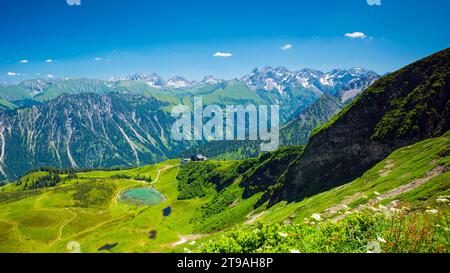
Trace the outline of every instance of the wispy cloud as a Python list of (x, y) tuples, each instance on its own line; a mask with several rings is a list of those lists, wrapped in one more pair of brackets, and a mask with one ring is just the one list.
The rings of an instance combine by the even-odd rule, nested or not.
[(56, 77), (52, 74), (48, 74), (47, 77), (50, 78), (54, 78)]
[(292, 44), (286, 44), (282, 46), (281, 49), (282, 50), (288, 50), (292, 49), (293, 45), (292, 47)]
[(16, 76), (19, 74), (15, 72), (7, 72), (7, 75), (10, 76)]
[(221, 51), (217, 52), (214, 54), (212, 55), (215, 57), (226, 57), (224, 58), (228, 57), (232, 57), (233, 56), (232, 53), (226, 52), (219, 52)]
[(28, 63), (29, 61), (25, 59), (21, 60), (20, 59), (20, 63)]
[(362, 39), (367, 38), (367, 35), (365, 33), (361, 32), (355, 32), (351, 33), (346, 33), (345, 36), (346, 37), (353, 39)]
[(53, 61), (53, 59), (48, 59), (44, 62), (48, 63), (52, 63)]
[(99, 57), (97, 57), (93, 59), (95, 60), (93, 61), (101, 61), (103, 59)]

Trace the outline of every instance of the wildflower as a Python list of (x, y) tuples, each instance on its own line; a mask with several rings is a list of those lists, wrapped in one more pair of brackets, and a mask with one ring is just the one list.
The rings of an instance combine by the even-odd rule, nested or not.
[(190, 245), (195, 245), (196, 241), (192, 241), (191, 243), (190, 241)]
[(378, 196), (380, 195), (380, 193), (376, 191), (373, 193)]
[(318, 221), (321, 221), (322, 219), (320, 215), (321, 214), (314, 214), (310, 217)]
[(377, 240), (382, 243), (386, 243), (386, 240), (380, 237), (377, 237)]
[(184, 248), (184, 252), (187, 253), (191, 253), (191, 250), (187, 248)]
[(282, 237), (286, 237), (289, 236), (285, 233), (281, 232), (277, 233)]
[(436, 201), (441, 203), (445, 203), (450, 201), (449, 200), (445, 198), (437, 198)]
[(401, 209), (399, 209), (391, 207), (392, 208), (389, 208), (390, 211), (395, 214), (398, 213), (402, 212), (401, 211)]
[(300, 253), (300, 251), (298, 250), (292, 249), (294, 250), (290, 250), (290, 253)]
[(381, 253), (381, 247), (380, 243), (376, 241), (372, 241), (367, 244), (367, 253)]
[(432, 214), (436, 214), (439, 212), (435, 209), (430, 209), (425, 211), (427, 212), (425, 213)]

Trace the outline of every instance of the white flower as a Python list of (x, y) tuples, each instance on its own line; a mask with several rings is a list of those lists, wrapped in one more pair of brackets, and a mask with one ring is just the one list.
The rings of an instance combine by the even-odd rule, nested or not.
[(184, 252), (187, 253), (191, 253), (191, 250), (187, 248), (184, 248)]
[(290, 253), (300, 253), (300, 251), (298, 250), (292, 249), (294, 250), (290, 250)]
[(438, 202), (443, 203), (449, 202), (449, 200), (445, 198), (439, 198), (435, 200)]
[(194, 245), (196, 242), (197, 241), (194, 241), (190, 242), (190, 245)]
[(391, 207), (391, 208), (388, 209), (393, 213), (400, 213), (401, 211), (401, 209), (399, 209)]
[(316, 214), (318, 213), (314, 214), (310, 217), (318, 221), (321, 221), (322, 219), (320, 215), (321, 214)]
[(376, 191), (373, 193), (378, 196), (380, 195), (380, 193)]
[(382, 243), (386, 243), (386, 240), (380, 237), (377, 237), (377, 240)]
[(282, 237), (286, 237), (289, 235), (285, 234), (287, 233), (279, 232), (279, 235)]
[(367, 253), (381, 253), (381, 246), (379, 242), (377, 241), (372, 241), (367, 244)]
[(426, 210), (426, 213), (432, 214), (436, 214), (439, 212), (435, 209), (429, 209), (431, 210)]

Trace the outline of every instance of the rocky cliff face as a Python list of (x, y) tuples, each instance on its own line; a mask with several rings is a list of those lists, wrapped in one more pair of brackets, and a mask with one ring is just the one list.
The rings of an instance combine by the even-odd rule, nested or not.
[(99, 94), (88, 93), (75, 95), (63, 95), (48, 103), (28, 108), (0, 112), (0, 177), (11, 181), (28, 171), (41, 166), (84, 168), (123, 166), (133, 166), (151, 163), (166, 159), (178, 152), (178, 147), (183, 143), (172, 143), (168, 134), (172, 123), (166, 113), (160, 110), (161, 103), (148, 97), (112, 94)]
[(328, 123), (323, 126), (310, 140), (298, 164), (293, 164), (278, 183), (271, 196), (272, 205), (281, 200), (300, 200), (306, 197), (332, 188), (350, 181), (383, 159), (393, 151), (399, 148), (430, 137), (438, 136), (450, 129), (450, 48), (410, 65), (377, 81), (350, 105), (343, 110)]

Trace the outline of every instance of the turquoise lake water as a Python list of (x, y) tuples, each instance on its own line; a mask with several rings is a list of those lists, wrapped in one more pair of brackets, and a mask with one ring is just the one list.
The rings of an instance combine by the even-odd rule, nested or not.
[(165, 200), (163, 194), (151, 187), (145, 187), (147, 188), (143, 188), (131, 189), (123, 192), (120, 196), (121, 201), (134, 204), (137, 205), (155, 205), (160, 203), (164, 201)]

